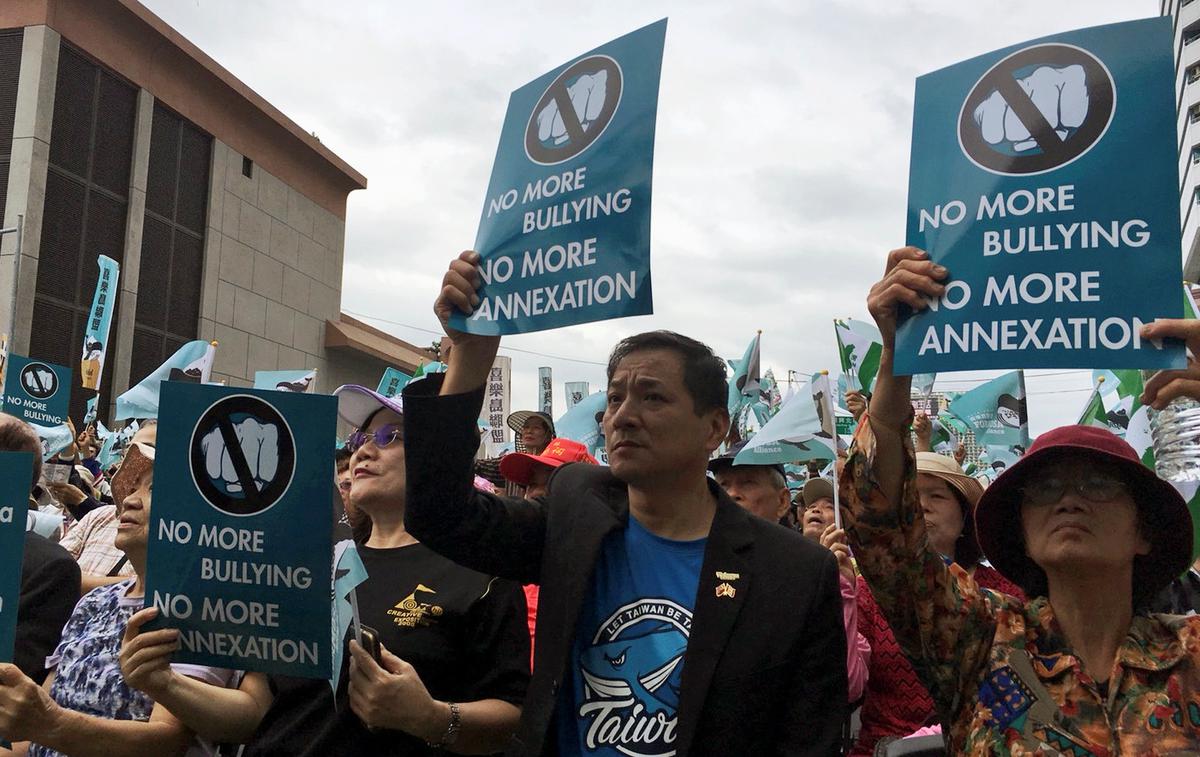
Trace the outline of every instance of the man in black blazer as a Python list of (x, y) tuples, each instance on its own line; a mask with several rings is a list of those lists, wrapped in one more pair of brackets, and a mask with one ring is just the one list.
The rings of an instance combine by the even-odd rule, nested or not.
[[(835, 562), (832, 554), (795, 533), (745, 513), (706, 474), (707, 461), (729, 431), (724, 365), (705, 345), (668, 331), (628, 337), (615, 348), (608, 365), (608, 403), (603, 422), (610, 468), (566, 464), (554, 472), (545, 497), (527, 500), (482, 494), (472, 487), (472, 460), (484, 384), (500, 340), (446, 330), (455, 347), (447, 373), (410, 384), (404, 391), (409, 532), (435, 550), (470, 568), (541, 585), (533, 677), (511, 755), (835, 755), (846, 710), (845, 644)], [(445, 326), (453, 308), (469, 313), (480, 283), (477, 254), (468, 251), (452, 263), (434, 308)]]

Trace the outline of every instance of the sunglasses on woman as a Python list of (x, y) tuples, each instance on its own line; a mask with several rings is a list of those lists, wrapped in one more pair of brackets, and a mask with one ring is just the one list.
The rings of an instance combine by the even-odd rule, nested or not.
[(384, 448), (396, 441), (403, 439), (403, 428), (401, 424), (387, 424), (370, 433), (360, 430), (356, 430), (349, 435), (346, 442), (346, 449), (353, 453), (362, 447), (369, 440), (373, 440), (376, 448)]

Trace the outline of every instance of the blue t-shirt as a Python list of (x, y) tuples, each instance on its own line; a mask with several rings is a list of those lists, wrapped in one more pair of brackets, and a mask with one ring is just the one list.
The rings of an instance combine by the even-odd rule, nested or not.
[(684, 655), (690, 634), (694, 604), (707, 540), (674, 541), (651, 534), (631, 516), (627, 528), (609, 535), (604, 543), (578, 623), (567, 678), (558, 707), (558, 739), (560, 755), (614, 756), (635, 754), (650, 757), (675, 754), (678, 698)]

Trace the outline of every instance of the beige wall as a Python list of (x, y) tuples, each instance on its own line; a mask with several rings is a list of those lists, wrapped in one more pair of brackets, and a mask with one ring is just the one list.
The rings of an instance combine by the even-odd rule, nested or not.
[(214, 138), (210, 184), (210, 196), (199, 338), (218, 340), (213, 380), (226, 380), (230, 385), (249, 386), (257, 370), (318, 369), (317, 391), (327, 392), (336, 387), (329, 373), (324, 346), (324, 320), (339, 318), (344, 246), (344, 221), (255, 164), (251, 179), (242, 175), (243, 155)]

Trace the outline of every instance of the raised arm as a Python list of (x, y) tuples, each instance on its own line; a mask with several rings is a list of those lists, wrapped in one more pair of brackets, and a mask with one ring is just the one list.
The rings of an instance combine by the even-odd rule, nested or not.
[(859, 567), (898, 641), (931, 694), (944, 721), (974, 699), (989, 654), (995, 623), (986, 597), (961, 567), (948, 568), (940, 556), (928, 547), (923, 513), (917, 492), (915, 459), (908, 427), (912, 414), (909, 378), (892, 375), (898, 309), (904, 306), (917, 310), (925, 308), (925, 295), (939, 296), (946, 270), (930, 262), (924, 252), (911, 247), (892, 251), (884, 278), (873, 287), (867, 303), (883, 337), (883, 349), (867, 423), (859, 425), (841, 481), (846, 526)]
[(159, 614), (157, 608), (151, 607), (139, 611), (131, 617), (124, 634), (119, 659), (123, 677), (130, 687), (144, 692), (198, 735), (213, 742), (243, 743), (252, 735), (272, 702), (272, 696), (265, 676), (260, 673), (248, 672), (238, 688), (225, 688), (181, 674), (171, 668), (170, 659), (177, 646), (178, 630), (169, 628), (142, 633), (141, 627)]
[(411, 382), (403, 391), (407, 477), (405, 524), (409, 532), (432, 549), (455, 562), (484, 573), (531, 583), (538, 581), (546, 526), (545, 505), (540, 501), (495, 496), (474, 490), (473, 458), (479, 443), (477, 423), (483, 400), (483, 388), (499, 347), (499, 338), (466, 334), (450, 327), (449, 318), (456, 309), (468, 315), (478, 299), (476, 289), (480, 283), (477, 253), (465, 251), (451, 263), (433, 308), (453, 346), (446, 373)]

